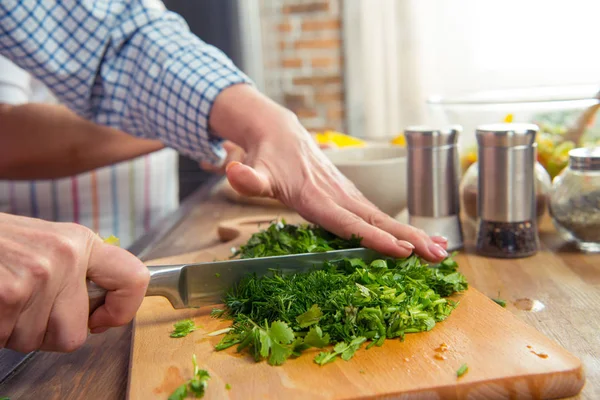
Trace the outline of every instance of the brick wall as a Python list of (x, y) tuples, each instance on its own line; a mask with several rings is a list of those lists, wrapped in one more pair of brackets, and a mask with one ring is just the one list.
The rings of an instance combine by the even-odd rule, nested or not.
[(343, 57), (342, 50), (341, 17), (341, 0), (261, 0), (261, 21), (263, 32), (263, 51), (265, 62), (265, 91), (272, 98), (294, 111), (307, 129), (313, 131), (329, 129), (344, 131)]

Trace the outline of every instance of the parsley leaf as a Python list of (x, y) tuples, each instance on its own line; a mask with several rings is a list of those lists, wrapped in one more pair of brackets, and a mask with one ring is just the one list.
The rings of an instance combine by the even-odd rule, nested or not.
[(311, 347), (322, 348), (328, 345), (330, 341), (330, 337), (328, 333), (324, 335), (320, 327), (318, 326), (313, 326), (309, 331), (307, 335), (305, 336), (304, 341), (305, 344)]
[(194, 377), (180, 386), (169, 396), (168, 400), (184, 400), (188, 395), (192, 395), (196, 398), (202, 398), (204, 395), (207, 388), (210, 377), (209, 373), (205, 370), (199, 369), (197, 361), (195, 353), (192, 357), (194, 368)]
[(226, 383), (225, 388), (227, 390), (231, 390), (231, 385), (228, 383)]
[(316, 363), (322, 366), (330, 362), (334, 361), (339, 354), (343, 360), (347, 361), (353, 357), (355, 353), (360, 347), (367, 339), (364, 337), (357, 337), (349, 343), (344, 342), (340, 342), (335, 345), (333, 351), (329, 352), (322, 352), (317, 355), (314, 360)]
[(285, 322), (276, 321), (271, 324), (271, 326), (264, 329), (259, 329), (260, 346), (260, 354), (263, 358), (267, 358), (270, 365), (282, 365), (288, 357), (292, 354), (292, 347), (288, 345), (294, 340), (294, 333)]
[(309, 310), (295, 318), (301, 328), (305, 328), (312, 325), (317, 324), (323, 315), (323, 314), (320, 308), (317, 304), (313, 304)]
[(186, 336), (198, 328), (195, 324), (193, 320), (189, 319), (179, 321), (174, 324), (174, 330), (169, 337), (176, 338), (180, 338)]
[(185, 383), (180, 386), (169, 396), (168, 400), (182, 400), (186, 398), (188, 393), (187, 388), (187, 383)]
[(461, 377), (462, 376), (468, 371), (468, 367), (466, 363), (462, 365), (461, 366), (457, 371), (457, 377)]

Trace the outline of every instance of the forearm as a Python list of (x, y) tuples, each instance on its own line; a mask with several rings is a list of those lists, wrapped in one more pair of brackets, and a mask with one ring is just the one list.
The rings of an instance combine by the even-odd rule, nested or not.
[[(127, 132), (135, 136), (160, 140), (167, 145), (197, 160), (215, 162), (223, 156), (219, 138), (208, 130), (208, 121), (215, 98), (226, 88), (239, 83), (250, 83), (249, 79), (219, 50), (205, 43), (191, 33), (181, 16), (166, 11), (156, 0), (56, 0), (50, 8), (41, 0), (3, 0), (0, 9), (0, 52), (44, 82), (62, 102), (86, 118)], [(53, 26), (54, 21), (69, 21), (59, 27)], [(23, 25), (36, 34), (29, 34), (23, 30)], [(15, 22), (15, 15), (21, 15), (23, 19)], [(36, 10), (35, 16), (30, 12)]]
[(27, 104), (15, 106), (0, 105), (0, 179), (51, 179), (70, 176), (108, 165), (137, 157), (160, 149), (165, 146), (158, 141), (135, 138), (121, 131), (92, 123), (78, 116), (64, 106), (45, 104)]

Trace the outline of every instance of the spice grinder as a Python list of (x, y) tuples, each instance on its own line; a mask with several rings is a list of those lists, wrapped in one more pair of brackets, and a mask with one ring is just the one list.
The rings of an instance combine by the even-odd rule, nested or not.
[(444, 236), (448, 241), (448, 250), (452, 251), (463, 247), (463, 234), (459, 214), (459, 178), (460, 174), (457, 147), (457, 138), (462, 129), (459, 125), (440, 130), (419, 126), (415, 126), (406, 128), (405, 133), (408, 153), (408, 164), (407, 168), (408, 180), (408, 220), (409, 224), (424, 231), (431, 236)]
[(479, 165), (478, 186), (478, 223), (476, 249), (479, 254), (492, 257), (507, 258), (527, 257), (537, 253), (539, 246), (536, 213), (534, 178), (534, 169), (536, 158), (536, 144), (535, 139), (539, 128), (533, 124), (504, 123), (479, 126), (476, 130), (476, 137), (478, 144), (478, 161)]

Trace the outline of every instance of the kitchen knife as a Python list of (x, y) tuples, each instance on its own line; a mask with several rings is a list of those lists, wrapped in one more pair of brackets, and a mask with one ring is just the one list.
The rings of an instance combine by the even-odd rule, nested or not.
[[(148, 266), (150, 273), (150, 282), (145, 296), (161, 296), (167, 298), (175, 309), (191, 308), (220, 303), (225, 292), (235, 286), (244, 276), (254, 273), (258, 276), (263, 276), (271, 270), (277, 270), (283, 273), (291, 273), (306, 272), (313, 268), (320, 268), (325, 261), (333, 261), (345, 258), (360, 258), (368, 263), (378, 258), (384, 258), (381, 254), (367, 248), (358, 248), (315, 253), (307, 253), (268, 257), (240, 259), (189, 264), (154, 266)], [(90, 306), (90, 313), (103, 304), (107, 291), (89, 280), (87, 284)]]

